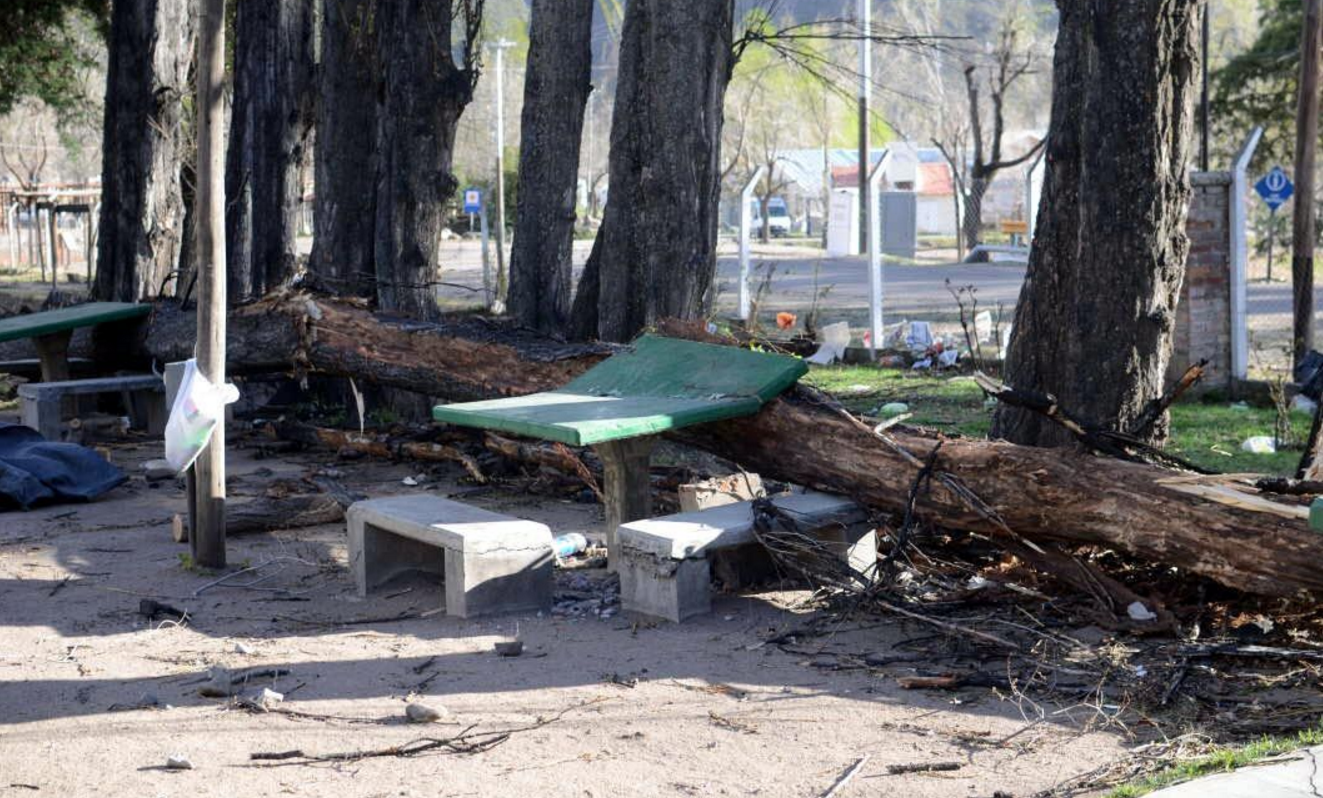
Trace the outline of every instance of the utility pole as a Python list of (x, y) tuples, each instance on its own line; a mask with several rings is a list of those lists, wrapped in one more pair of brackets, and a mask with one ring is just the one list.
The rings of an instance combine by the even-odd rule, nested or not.
[[(197, 356), (200, 373), (216, 387), (225, 385), (226, 293), (224, 215), (224, 138), (225, 0), (199, 0), (202, 10), (202, 25), (198, 42), (196, 146), (196, 186), (198, 282)], [(225, 448), (224, 417), (222, 413), (206, 447), (195, 462), (197, 490), (196, 528), (191, 530), (190, 539), (195, 564), (208, 568), (223, 568), (226, 564), (225, 523)]]
[(495, 50), (496, 110), (496, 222), (497, 280), (496, 293), (497, 299), (503, 306), (506, 300), (508, 285), (505, 257), (505, 198), (504, 175), (504, 51), (513, 46), (514, 42), (502, 39), (488, 45)]
[(869, 128), (869, 101), (871, 78), (871, 0), (858, 0), (858, 18), (860, 37), (858, 44), (859, 58), (859, 82), (858, 103), (859, 125), (858, 185), (859, 193), (859, 246), (861, 253), (869, 252), (869, 215), (870, 199), (868, 183), (868, 171), (870, 163)]
[(1294, 196), (1292, 272), (1294, 308), (1293, 343), (1294, 364), (1298, 365), (1314, 344), (1314, 178), (1319, 107), (1320, 13), (1323, 0), (1305, 0), (1302, 36), (1294, 166), (1295, 188)]

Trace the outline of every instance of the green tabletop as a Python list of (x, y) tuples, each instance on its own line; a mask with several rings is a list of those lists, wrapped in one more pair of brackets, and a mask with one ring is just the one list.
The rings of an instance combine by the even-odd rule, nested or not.
[(504, 399), (434, 407), (435, 420), (466, 426), (503, 431), (575, 445), (584, 445), (653, 434), (695, 424), (752, 414), (798, 380), (808, 369), (799, 358), (649, 335), (640, 338), (629, 351), (613, 355), (557, 391)]
[(14, 316), (0, 319), (0, 342), (38, 337), (81, 327), (93, 326), (103, 323), (144, 316), (151, 312), (151, 305), (113, 302), (94, 302), (64, 308)]

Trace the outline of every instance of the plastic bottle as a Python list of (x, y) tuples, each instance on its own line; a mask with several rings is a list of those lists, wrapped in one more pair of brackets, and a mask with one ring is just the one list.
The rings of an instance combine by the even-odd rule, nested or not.
[(560, 558), (565, 558), (581, 552), (587, 548), (588, 542), (584, 535), (577, 533), (569, 533), (555, 538), (552, 543), (553, 553)]

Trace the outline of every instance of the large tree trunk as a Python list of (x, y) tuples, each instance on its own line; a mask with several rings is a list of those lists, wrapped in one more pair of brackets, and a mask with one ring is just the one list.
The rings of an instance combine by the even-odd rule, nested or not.
[(268, 0), (236, 4), (234, 53), (234, 94), (225, 178), (227, 202), (226, 224), (229, 298), (233, 303), (263, 295), (293, 274), (297, 258), (298, 211), (302, 196), (301, 169), (304, 151), (313, 121), (314, 21), (313, 0)]
[(969, 193), (963, 205), (963, 217), (961, 221), (961, 232), (966, 252), (972, 252), (974, 248), (982, 243), (982, 203), (988, 187), (990, 180), (979, 177), (971, 177), (969, 185)]
[[(1126, 430), (1148, 402), (1162, 393), (1178, 296), (1188, 247), (1184, 223), (1189, 194), (1187, 167), (1192, 142), (1192, 106), (1198, 62), (1193, 36), (1202, 3), (1147, 0), (1080, 4), (1061, 0), (1046, 172), (1032, 255), (1016, 312), (1005, 377), (1012, 386), (1052, 393), (1079, 415)], [(996, 414), (992, 433), (1015, 442), (1040, 445), (1066, 444), (1071, 438), (1043, 418), (1003, 406)], [(1165, 437), (1165, 424), (1158, 424), (1151, 438)]]
[(314, 240), (308, 269), (339, 294), (371, 297), (375, 295), (374, 232), (376, 209), (376, 125), (377, 81), (375, 75), (375, 47), (372, 29), (375, 0), (321, 0), (321, 56), (319, 70), (319, 101), (316, 105)]
[(591, 88), (593, 0), (535, 0), (532, 5), (519, 164), (518, 212), (510, 266), (509, 308), (512, 315), (527, 326), (550, 335), (565, 335), (571, 306), (573, 233), (576, 211), (576, 187), (585, 107)]
[(103, 300), (134, 301), (154, 295), (167, 285), (178, 264), (184, 234), (184, 207), (180, 190), (180, 166), (192, 144), (187, 139), (182, 100), (191, 90), (188, 81), (195, 37), (193, 3), (188, 0), (139, 0), (113, 3), (104, 120), (102, 198), (94, 297)]
[(383, 308), (399, 311), (415, 318), (435, 318), (438, 314), (433, 287), (438, 278), (440, 234), (445, 217), (445, 204), (459, 185), (451, 170), (456, 129), (461, 113), (472, 97), (475, 73), (456, 64), (452, 54), (452, 3), (448, 0), (395, 0), (377, 5), (375, 18), (380, 69), (384, 82), (378, 113), (378, 151), (376, 191), (375, 260), (378, 304)]
[[(1190, 481), (1176, 472), (1064, 450), (1051, 451), (999, 442), (949, 439), (942, 444), (934, 468), (954, 475), (1004, 520), (1005, 528), (980, 515), (938, 480), (917, 498), (921, 517), (946, 527), (971, 530), (1003, 540), (1013, 552), (1033, 552), (1024, 541), (1107, 546), (1206, 576), (1234, 588), (1265, 595), (1311, 599), (1323, 586), (1323, 537), (1309, 530), (1299, 505), (1293, 508)], [(233, 312), (229, 326), (232, 370), (305, 368), (456, 400), (518, 395), (561, 386), (609, 354), (608, 346), (562, 344), (472, 319), (430, 325), (379, 318), (358, 305), (295, 294), (275, 296)], [(895, 429), (888, 433), (909, 458), (863, 427), (795, 391), (751, 417), (709, 424), (682, 431), (680, 437), (763, 475), (856, 497), (876, 507), (903, 515), (915, 474), (937, 440)], [(159, 304), (147, 345), (152, 355), (165, 362), (191, 352), (191, 315)], [(1049, 549), (1048, 562), (1070, 562)]]
[(733, 67), (732, 42), (733, 0), (637, 0), (628, 4), (625, 15), (611, 136), (609, 193), (603, 224), (598, 233), (595, 302), (575, 300), (575, 330), (593, 332), (603, 340), (624, 341), (661, 317), (693, 318), (699, 315), (715, 270), (720, 172), (719, 155), (725, 90)]

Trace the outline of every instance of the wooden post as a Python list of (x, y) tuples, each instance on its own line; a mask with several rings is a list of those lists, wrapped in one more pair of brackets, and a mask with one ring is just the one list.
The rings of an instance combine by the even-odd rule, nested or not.
[(1294, 309), (1293, 342), (1294, 365), (1299, 365), (1314, 343), (1314, 176), (1319, 107), (1320, 13), (1323, 0), (1305, 0), (1304, 16), (1302, 33), (1294, 167), (1295, 189), (1294, 193), (1292, 270)]
[[(203, 14), (198, 46), (196, 196), (198, 279), (198, 310), (197, 356), (200, 372), (217, 387), (225, 382), (226, 293), (223, 177), (224, 173), (223, 89), (224, 77), (224, 0), (198, 0)], [(195, 564), (210, 568), (223, 568), (226, 563), (225, 530), (225, 435), (222, 415), (208, 445), (196, 461), (197, 498), (196, 525), (189, 539)]]
[(619, 553), (617, 539), (617, 531), (620, 524), (651, 517), (650, 456), (656, 441), (656, 437), (643, 437), (602, 442), (591, 447), (602, 461), (605, 520), (609, 570), (617, 570)]

